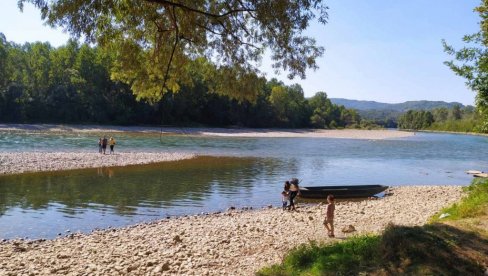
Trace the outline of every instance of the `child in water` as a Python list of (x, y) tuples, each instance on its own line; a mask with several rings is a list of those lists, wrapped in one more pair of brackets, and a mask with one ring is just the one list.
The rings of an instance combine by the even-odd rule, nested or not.
[(334, 200), (334, 196), (332, 195), (328, 195), (327, 198), (327, 203), (328, 201), (326, 212), (326, 216), (324, 221), (324, 225), (328, 232), (328, 236), (331, 237), (335, 237), (334, 232), (334, 226), (333, 224), (335, 207)]

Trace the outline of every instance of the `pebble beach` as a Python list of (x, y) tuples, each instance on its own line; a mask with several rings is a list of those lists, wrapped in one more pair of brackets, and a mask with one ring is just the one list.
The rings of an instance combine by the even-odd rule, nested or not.
[(17, 240), (3, 241), (0, 245), (0, 275), (204, 275), (252, 275), (263, 266), (280, 262), (288, 250), (297, 245), (313, 240), (324, 242), (336, 242), (348, 237), (339, 230), (351, 224), (357, 231), (348, 235), (379, 233), (390, 223), (412, 226), (425, 224), (429, 218), (442, 208), (459, 200), (462, 196), (462, 189), (458, 186), (409, 186), (390, 188), (386, 197), (375, 200), (351, 201), (337, 202), (335, 220), (336, 238), (328, 238), (322, 224), (326, 206), (320, 203), (306, 205), (301, 203), (298, 212), (288, 212), (272, 206), (265, 206), (259, 210), (230, 210), (220, 213), (165, 219), (131, 226), (123, 228), (99, 230), (89, 234), (67, 233), (67, 236), (51, 240)]

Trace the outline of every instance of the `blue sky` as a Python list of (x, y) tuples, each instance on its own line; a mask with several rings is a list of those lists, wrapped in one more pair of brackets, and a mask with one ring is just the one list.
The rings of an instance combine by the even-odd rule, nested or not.
[[(276, 77), (288, 84), (299, 83), (303, 88), (307, 97), (324, 90), (330, 97), (337, 97), (395, 103), (410, 100), (432, 100), (455, 101), (473, 105), (475, 94), (466, 87), (463, 79), (453, 74), (442, 62), (451, 59), (443, 50), (440, 40), (444, 39), (455, 46), (460, 46), (462, 35), (477, 32), (479, 18), (472, 10), (481, 2), (477, 0), (416, 0), (402, 1), (380, 0), (329, 0), (329, 23), (325, 25), (313, 24), (307, 34), (316, 38), (319, 44), (324, 46), (326, 50), (325, 54), (318, 62), (320, 69), (308, 72), (305, 80), (296, 79), (288, 80), (285, 73), (275, 76), (269, 62), (265, 57), (261, 67), (268, 77)], [(23, 14), (17, 9), (17, 0), (2, 0), (0, 11), (0, 32), (4, 33), (9, 41), (20, 43), (38, 41), (48, 41), (55, 46), (63, 45), (69, 37), (60, 30), (55, 30), (43, 25), (40, 19), (40, 13), (30, 5), (26, 5)]]

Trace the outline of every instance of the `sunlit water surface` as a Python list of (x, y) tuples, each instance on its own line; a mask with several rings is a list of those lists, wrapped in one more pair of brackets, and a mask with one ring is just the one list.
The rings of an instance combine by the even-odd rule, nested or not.
[[(151, 134), (116, 134), (117, 143), (116, 151), (145, 151), (190, 152), (205, 156), (189, 160), (148, 165), (117, 168), (89, 169), (58, 172), (32, 173), (0, 177), (0, 238), (28, 237), (33, 238), (52, 238), (60, 234), (67, 234), (66, 230), (88, 232), (96, 228), (116, 227), (173, 216), (187, 215), (226, 210), (229, 206), (258, 208), (272, 204), (276, 206), (280, 204), (280, 194), (283, 181), (291, 177), (301, 178), (304, 186), (370, 184), (403, 185), (468, 185), (472, 178), (463, 172), (468, 169), (488, 169), (488, 137), (422, 133), (408, 138), (385, 140), (361, 140), (306, 138), (227, 138), (184, 136), (162, 136)], [(0, 151), (98, 151), (98, 136), (85, 134), (0, 133)]]

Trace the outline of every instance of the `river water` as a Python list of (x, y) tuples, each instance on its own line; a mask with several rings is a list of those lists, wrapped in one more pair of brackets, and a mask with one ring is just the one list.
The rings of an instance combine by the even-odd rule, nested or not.
[[(488, 138), (462, 135), (420, 133), (412, 137), (386, 140), (368, 140), (305, 138), (228, 138), (185, 136), (162, 136), (151, 134), (117, 134), (116, 151), (149, 151), (192, 152), (202, 156), (195, 159), (139, 166), (76, 170), (61, 172), (30, 173), (0, 177), (0, 238), (26, 237), (31, 238), (52, 238), (69, 232), (88, 232), (97, 228), (116, 227), (173, 216), (190, 215), (206, 212), (223, 211), (230, 206), (259, 208), (269, 205), (279, 206), (283, 181), (293, 177), (301, 178), (303, 186), (368, 184), (403, 185), (468, 185), (472, 178), (463, 171), (470, 169), (488, 170)], [(0, 133), (0, 151), (98, 151), (97, 136), (85, 134), (6, 133)]]

